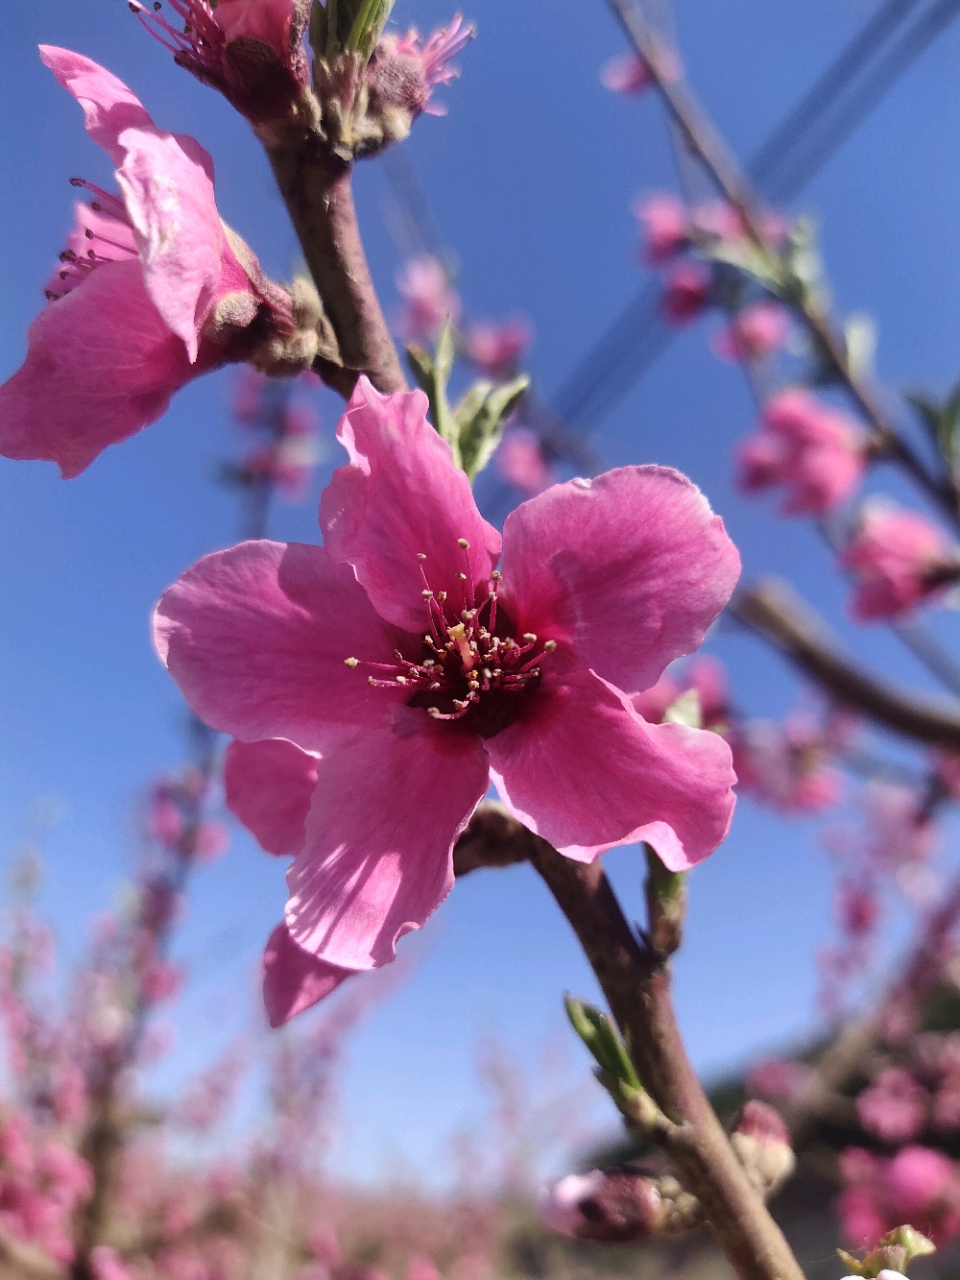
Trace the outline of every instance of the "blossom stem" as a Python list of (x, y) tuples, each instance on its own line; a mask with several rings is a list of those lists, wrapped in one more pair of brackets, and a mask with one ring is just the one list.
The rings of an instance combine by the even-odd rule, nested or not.
[(736, 594), (729, 608), (734, 616), (787, 655), (792, 662), (845, 705), (856, 707), (875, 721), (919, 741), (960, 751), (960, 717), (947, 703), (922, 698), (894, 687), (859, 669), (840, 652), (819, 616), (780, 579), (768, 579)]
[(747, 1179), (687, 1057), (674, 1014), (669, 969), (664, 961), (641, 946), (628, 924), (600, 864), (585, 865), (564, 857), (540, 839), (529, 856), (574, 930), (629, 1046), (639, 1077), (658, 1106), (675, 1125), (663, 1133), (663, 1147), (674, 1164), (684, 1188), (697, 1198), (722, 1248), (741, 1280), (800, 1280), (803, 1274), (778, 1226)]
[[(708, 171), (726, 200), (737, 212), (749, 237), (761, 248), (769, 249), (756, 195), (736, 159), (703, 108), (686, 85), (665, 74), (659, 62), (659, 45), (635, 0), (607, 0), (625, 34), (649, 69), (649, 74), (669, 114), (690, 150)], [(871, 388), (851, 367), (843, 341), (837, 336), (829, 317), (809, 298), (794, 299), (791, 305), (824, 359), (872, 428), (872, 446), (875, 457), (883, 457), (901, 466), (933, 499), (956, 527), (960, 528), (960, 488), (946, 470), (934, 475), (908, 442), (899, 433)]]
[(327, 383), (348, 398), (360, 374), (366, 374), (381, 393), (390, 393), (406, 389), (406, 381), (371, 278), (360, 234), (352, 192), (352, 165), (309, 145), (268, 147), (268, 157), (339, 347), (339, 360), (318, 357), (315, 367)]

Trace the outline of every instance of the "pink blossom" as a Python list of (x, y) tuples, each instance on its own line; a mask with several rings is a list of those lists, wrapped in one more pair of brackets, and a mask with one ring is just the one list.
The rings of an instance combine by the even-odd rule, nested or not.
[(320, 759), (302, 847), (288, 873), (287, 927), (296, 945), (337, 969), (367, 969), (393, 960), (397, 938), (422, 924), (453, 887), (451, 848), (492, 779), (509, 811), (573, 859), (591, 861), (612, 846), (647, 839), (672, 870), (686, 869), (706, 857), (724, 837), (732, 811), (730, 751), (720, 736), (674, 724), (651, 726), (635, 712), (629, 696), (654, 684), (669, 661), (695, 648), (726, 601), (739, 571), (738, 555), (702, 495), (679, 473), (656, 467), (629, 467), (555, 487), (511, 512), (505, 527), (504, 575), (496, 570), (502, 539), (478, 513), (468, 481), (426, 418), (427, 398), (420, 392), (381, 396), (362, 378), (337, 431), (351, 462), (336, 472), (320, 504), (324, 547), (253, 541), (203, 559), (165, 594), (156, 613), (156, 646), (192, 708), (210, 725), (249, 743), (281, 737)]
[(743, 307), (713, 339), (711, 344), (715, 353), (725, 360), (736, 362), (755, 360), (783, 347), (789, 330), (789, 313), (782, 305), (771, 301), (758, 301)]
[(857, 1112), (864, 1129), (869, 1133), (891, 1144), (901, 1144), (913, 1138), (923, 1129), (926, 1118), (928, 1095), (908, 1071), (901, 1068), (890, 1068), (881, 1072), (872, 1086), (863, 1091), (857, 1098)]
[(407, 1280), (441, 1280), (441, 1274), (433, 1260), (425, 1254), (415, 1254), (410, 1260), (407, 1270)]
[(366, 81), (372, 104), (380, 111), (398, 110), (413, 119), (422, 113), (437, 116), (446, 115), (446, 107), (433, 101), (433, 90), (439, 85), (447, 85), (460, 74), (450, 63), (476, 34), (472, 25), (464, 25), (462, 16), (457, 13), (448, 28), (437, 29), (424, 43), (416, 30), (412, 28), (402, 37), (390, 32), (383, 35), (365, 72)]
[(532, 331), (529, 321), (520, 317), (514, 317), (500, 323), (488, 322), (477, 322), (469, 325), (464, 336), (467, 355), (479, 373), (496, 380), (508, 378), (515, 373), (520, 359), (530, 343)]
[(842, 881), (838, 887), (835, 904), (835, 912), (841, 932), (848, 937), (855, 940), (863, 939), (872, 933), (878, 921), (880, 905), (876, 892), (871, 884)]
[(277, 1027), (324, 999), (355, 973), (353, 969), (343, 969), (328, 963), (298, 945), (291, 936), (288, 926), (284, 923), (276, 927), (269, 938), (264, 955), (264, 970), (263, 987), (265, 1008), (272, 1027)]
[(811, 1068), (803, 1064), (783, 1059), (771, 1059), (756, 1064), (749, 1071), (745, 1083), (747, 1094), (771, 1101), (792, 1101), (799, 1095), (811, 1077)]
[(459, 319), (461, 308), (459, 296), (450, 286), (446, 271), (438, 259), (429, 255), (423, 255), (406, 261), (397, 278), (397, 287), (405, 302), (405, 308), (401, 323), (402, 332), (409, 341), (429, 341), (435, 338), (443, 324), (449, 318), (453, 324)]
[(937, 829), (932, 819), (925, 811), (923, 799), (914, 789), (902, 784), (873, 780), (864, 787), (863, 806), (865, 819), (864, 851), (868, 864), (888, 873), (896, 873), (930, 860), (937, 842)]
[(0, 454), (9, 458), (56, 460), (67, 479), (80, 473), (108, 446), (130, 436), (165, 413), (171, 395), (190, 380), (226, 361), (242, 358), (251, 351), (244, 331), (253, 324), (293, 332), (290, 296), (266, 280), (248, 246), (221, 224), (214, 199), (212, 161), (193, 139), (159, 131), (132, 91), (94, 62), (65, 50), (41, 46), (42, 59), (84, 108), (87, 132), (115, 161), (122, 199), (79, 181), (96, 195), (92, 205), (76, 205), (77, 226), (47, 291), (48, 307), (30, 326), (26, 362), (0, 389)]
[(496, 466), (502, 478), (530, 497), (538, 494), (555, 482), (555, 470), (544, 457), (541, 439), (527, 427), (511, 426), (506, 430), (495, 455)]
[(959, 1185), (953, 1162), (941, 1152), (917, 1145), (903, 1147), (892, 1159), (884, 1159), (858, 1149), (849, 1149), (841, 1154), (840, 1168), (847, 1185), (836, 1203), (846, 1238), (852, 1245), (874, 1247), (884, 1233), (905, 1222), (911, 1222), (941, 1245), (960, 1232)]
[(102, 1245), (97, 1245), (90, 1252), (90, 1269), (95, 1280), (133, 1280), (133, 1274), (113, 1247)]
[(901, 1149), (892, 1160), (886, 1171), (886, 1189), (895, 1213), (905, 1222), (930, 1211), (932, 1203), (941, 1197), (955, 1177), (954, 1163), (942, 1153), (919, 1145), (913, 1145)]
[(205, 0), (167, 0), (180, 23), (169, 24), (158, 4), (144, 5), (135, 0), (131, 3), (147, 30), (174, 54), (177, 64), (220, 92), (254, 124), (283, 121), (310, 82), (309, 68), (302, 40), (310, 7), (304, 0), (220, 0), (212, 6)]
[(635, 199), (632, 206), (633, 212), (643, 231), (644, 249), (643, 258), (649, 265), (659, 267), (668, 264), (689, 246), (691, 234), (689, 211), (683, 201), (669, 192), (655, 192), (647, 196)]
[[(608, 90), (630, 96), (639, 96), (655, 83), (650, 65), (636, 53), (614, 56), (605, 63), (600, 72), (600, 83)], [(677, 51), (664, 45), (657, 52), (656, 64), (662, 79), (673, 82), (680, 80), (684, 74)]]
[(686, 260), (671, 268), (664, 276), (664, 291), (660, 298), (659, 309), (661, 317), (668, 323), (676, 327), (682, 327), (698, 318), (709, 303), (713, 279), (711, 270), (702, 263)]
[[(692, 209), (691, 220), (699, 233), (729, 243), (748, 241), (751, 237), (741, 213), (728, 201), (718, 200), (696, 206)], [(783, 215), (776, 211), (761, 209), (758, 215), (759, 229), (765, 240), (776, 248), (788, 229)]]
[(854, 423), (843, 414), (828, 407), (802, 388), (790, 387), (771, 397), (764, 406), (759, 432), (741, 443), (738, 450), (739, 469), (738, 484), (743, 492), (750, 493), (773, 487), (783, 487), (786, 495), (781, 512), (786, 515), (822, 515), (832, 510), (852, 494), (862, 475), (866, 460), (862, 437)]
[(886, 502), (872, 501), (864, 504), (859, 515), (857, 532), (840, 556), (841, 564), (855, 575), (857, 582), (851, 602), (851, 611), (858, 620), (867, 621), (897, 617), (923, 601), (939, 595), (960, 576), (960, 557), (937, 527), (919, 514), (900, 509)]

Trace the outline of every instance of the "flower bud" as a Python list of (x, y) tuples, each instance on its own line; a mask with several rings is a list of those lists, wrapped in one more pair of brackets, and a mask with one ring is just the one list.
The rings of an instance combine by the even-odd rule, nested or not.
[(564, 1236), (608, 1243), (640, 1243), (661, 1230), (666, 1221), (666, 1208), (655, 1179), (640, 1171), (626, 1168), (605, 1173), (597, 1170), (585, 1175), (569, 1175), (542, 1189), (537, 1204), (539, 1216), (546, 1225)]
[(731, 1146), (754, 1188), (765, 1198), (773, 1194), (791, 1175), (796, 1163), (787, 1128), (780, 1116), (771, 1106), (753, 1099), (746, 1103), (740, 1113), (730, 1138)]

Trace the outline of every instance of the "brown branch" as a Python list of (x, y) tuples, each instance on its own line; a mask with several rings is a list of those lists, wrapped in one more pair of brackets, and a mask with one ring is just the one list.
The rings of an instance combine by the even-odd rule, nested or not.
[(550, 847), (510, 815), (504, 806), (494, 801), (486, 801), (479, 806), (454, 847), (454, 871), (458, 878), (482, 867), (500, 868), (529, 860), (539, 846)]
[(663, 1136), (664, 1148), (676, 1168), (684, 1188), (696, 1196), (727, 1257), (742, 1280), (800, 1280), (802, 1273), (785, 1239), (742, 1169), (689, 1061), (674, 1017), (668, 967), (643, 949), (631, 931), (600, 864), (584, 865), (565, 858), (540, 840), (530, 858), (572, 926), (597, 977), (616, 1020), (629, 1043), (639, 1076), (657, 1104), (676, 1125)]
[(328, 153), (312, 134), (299, 144), (267, 148), (267, 154), (327, 316), (335, 334), (339, 353), (317, 360), (317, 369), (327, 382), (347, 398), (361, 372), (383, 393), (405, 390), (407, 384), (372, 281), (360, 235), (351, 186), (352, 165)]
[(782, 579), (766, 577), (749, 588), (738, 591), (729, 607), (731, 614), (776, 647), (798, 667), (841, 703), (857, 709), (878, 723), (916, 740), (960, 751), (960, 708), (945, 700), (922, 697), (881, 680), (861, 669), (853, 660), (845, 655), (819, 615)]

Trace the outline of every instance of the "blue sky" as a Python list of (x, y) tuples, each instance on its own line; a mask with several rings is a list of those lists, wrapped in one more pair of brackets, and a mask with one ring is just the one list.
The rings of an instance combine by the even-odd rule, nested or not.
[[(56, 922), (68, 956), (82, 948), (86, 919), (115, 896), (134, 846), (133, 805), (146, 780), (181, 760), (182, 705), (148, 645), (147, 616), (159, 593), (202, 553), (231, 542), (237, 522), (234, 498), (210, 483), (216, 464), (234, 448), (227, 407), (229, 374), (187, 387), (163, 421), (103, 455), (82, 478), (64, 484), (49, 464), (0, 463), (0, 857), (11, 861), (31, 834), (37, 798), (57, 797), (63, 817), (46, 839), (43, 907)], [(601, 89), (597, 70), (623, 43), (600, 0), (486, 0), (471, 11), (480, 35), (462, 57), (463, 78), (442, 93), (450, 115), (418, 122), (408, 147), (443, 238), (459, 256), (461, 293), (471, 316), (526, 313), (537, 331), (529, 368), (548, 397), (641, 281), (630, 201), (635, 192), (676, 184), (661, 114), (652, 98), (628, 103)], [(352, 1041), (337, 1168), (365, 1179), (405, 1167), (443, 1178), (447, 1135), (483, 1115), (473, 1067), (475, 1037), (494, 1032), (534, 1070), (543, 1043), (564, 1036), (560, 994), (596, 990), (557, 911), (528, 868), (468, 877), (419, 939), (413, 975)], [(0, 273), (0, 378), (18, 367), (48, 273), (70, 224), (71, 175), (107, 183), (110, 165), (83, 133), (79, 109), (37, 59), (37, 42), (58, 43), (96, 58), (131, 85), (162, 127), (194, 134), (216, 158), (219, 207), (277, 278), (290, 274), (296, 245), (257, 142), (225, 102), (178, 70), (118, 0), (52, 0), (11, 7), (0, 52)], [(878, 368), (888, 386), (945, 389), (960, 372), (960, 101), (955, 90), (960, 24), (923, 57), (809, 188), (800, 206), (819, 218), (838, 308), (870, 311), (879, 326)], [(829, 872), (810, 824), (786, 824), (742, 802), (728, 843), (692, 877), (688, 942), (675, 967), (679, 1011), (696, 1064), (709, 1073), (810, 1025), (815, 985), (813, 949), (828, 936)], [(717, 361), (705, 346), (709, 322), (683, 335), (595, 436), (605, 465), (642, 461), (676, 465), (703, 486), (742, 551), (746, 573), (786, 573), (878, 667), (899, 678), (927, 682), (884, 631), (856, 632), (842, 620), (843, 590), (814, 531), (732, 493), (731, 442), (751, 427), (752, 402), (736, 370)], [(691, 80), (739, 153), (747, 155), (874, 7), (865, 0), (811, 0), (800, 7), (757, 0), (677, 1), (677, 25)], [(180, 1036), (158, 1082), (168, 1088), (250, 1020), (256, 958), (285, 898), (281, 867), (237, 831), (227, 858), (198, 874), (178, 948), (194, 983), (177, 1016)], [(759, 643), (724, 628), (710, 642), (732, 671), (738, 702), (757, 714), (780, 715), (794, 700), (796, 681)], [(396, 249), (387, 230), (390, 187), (376, 162), (358, 168), (357, 200), (374, 276), (388, 307), (395, 306)], [(276, 508), (272, 537), (315, 540), (318, 490), (337, 461), (335, 398), (320, 401), (329, 448), (309, 502)], [(631, 916), (641, 914), (641, 865), (634, 849), (607, 858)], [(399, 0), (395, 20), (427, 28), (451, 15), (439, 0)], [(603, 1119), (601, 1100), (587, 1093), (588, 1115)], [(937, 615), (944, 634), (957, 633), (953, 616)], [(582, 1067), (572, 1044), (570, 1072)]]

